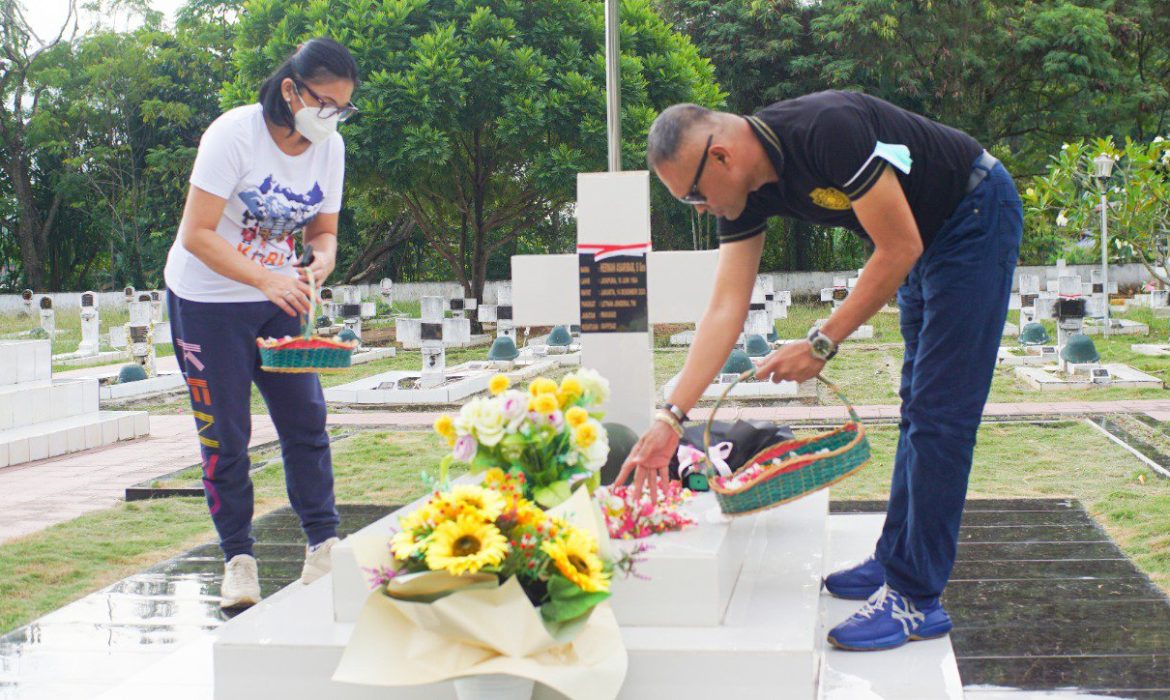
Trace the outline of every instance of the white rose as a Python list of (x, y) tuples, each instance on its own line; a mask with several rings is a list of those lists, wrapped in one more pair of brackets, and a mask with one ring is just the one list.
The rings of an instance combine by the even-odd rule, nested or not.
[(492, 447), (498, 444), (504, 435), (507, 422), (498, 402), (487, 399), (481, 406), (474, 424), (475, 431), (480, 443), (488, 447)]
[(584, 392), (593, 398), (594, 403), (601, 404), (608, 402), (610, 395), (610, 388), (608, 380), (596, 371), (588, 368), (581, 368), (574, 374), (581, 384)]
[(477, 398), (468, 402), (462, 406), (459, 415), (453, 420), (457, 435), (463, 435), (474, 434), (475, 427), (479, 420), (479, 416), (483, 409), (483, 405), (486, 399)]

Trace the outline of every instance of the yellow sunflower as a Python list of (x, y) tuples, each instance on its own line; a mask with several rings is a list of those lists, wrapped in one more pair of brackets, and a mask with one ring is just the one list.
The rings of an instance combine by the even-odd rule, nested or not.
[(597, 554), (597, 544), (594, 538), (579, 529), (571, 528), (561, 537), (542, 544), (542, 549), (550, 558), (560, 573), (571, 582), (586, 592), (609, 591), (609, 574), (604, 571), (603, 562)]
[(508, 541), (494, 525), (484, 522), (474, 515), (464, 514), (456, 520), (444, 523), (435, 529), (430, 538), (426, 553), (426, 563), (430, 570), (445, 570), (454, 575), (476, 573), (485, 567), (499, 565), (507, 555), (509, 550)]
[(417, 538), (414, 530), (408, 529), (404, 529), (393, 536), (391, 542), (391, 550), (397, 559), (405, 560), (421, 550), (425, 545), (427, 541), (427, 537)]
[(518, 526), (538, 526), (544, 522), (547, 517), (544, 511), (536, 507), (530, 502), (521, 498), (515, 503), (516, 522)]
[(493, 521), (504, 511), (506, 504), (504, 497), (496, 491), (484, 488), (477, 485), (458, 485), (443, 496), (444, 502), (454, 508), (454, 515), (472, 514), (486, 521)]

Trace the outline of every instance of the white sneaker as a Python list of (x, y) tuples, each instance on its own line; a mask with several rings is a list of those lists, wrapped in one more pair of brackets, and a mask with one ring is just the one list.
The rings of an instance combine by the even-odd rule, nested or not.
[(310, 584), (327, 574), (331, 572), (332, 562), (330, 553), (333, 546), (340, 541), (338, 537), (332, 537), (312, 547), (306, 547), (306, 556), (303, 568), (301, 581), (305, 584)]
[(262, 599), (258, 579), (257, 563), (253, 555), (241, 554), (233, 557), (225, 566), (225, 572), (221, 588), (221, 598), (220, 607), (224, 609), (245, 608), (256, 604)]

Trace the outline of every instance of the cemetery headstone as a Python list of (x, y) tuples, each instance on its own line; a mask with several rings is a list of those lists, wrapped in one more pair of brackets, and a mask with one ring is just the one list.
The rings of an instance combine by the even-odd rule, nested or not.
[(34, 292), (30, 289), (26, 289), (21, 292), (22, 308), (21, 314), (26, 317), (31, 317), (32, 315), (34, 302)]
[(52, 298), (46, 295), (41, 297), (39, 301), (40, 317), (40, 327), (45, 333), (50, 341), (54, 338), (55, 332), (55, 313)]
[(432, 296), (424, 296), (421, 300), (421, 319), (420, 332), (422, 363), (422, 372), (419, 382), (420, 389), (428, 389), (440, 385), (445, 381), (445, 350), (443, 334), (443, 325), (445, 305), (442, 297)]
[(82, 338), (76, 354), (84, 356), (98, 355), (100, 347), (100, 322), (98, 306), (98, 297), (95, 292), (87, 291), (80, 295), (81, 334)]

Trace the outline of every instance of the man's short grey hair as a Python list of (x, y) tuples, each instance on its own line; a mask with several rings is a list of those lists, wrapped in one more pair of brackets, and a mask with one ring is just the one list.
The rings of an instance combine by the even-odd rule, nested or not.
[(659, 164), (673, 160), (676, 156), (680, 148), (692, 131), (698, 127), (714, 125), (716, 112), (699, 105), (686, 103), (674, 105), (666, 109), (655, 119), (648, 133), (647, 160), (650, 167), (656, 169)]

